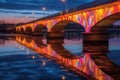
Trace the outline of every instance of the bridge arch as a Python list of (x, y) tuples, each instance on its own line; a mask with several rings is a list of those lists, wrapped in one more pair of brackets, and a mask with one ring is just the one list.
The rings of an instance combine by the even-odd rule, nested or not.
[(16, 27), (16, 32), (19, 32), (20, 30), (20, 28), (18, 27)]
[[(65, 37), (64, 36), (65, 29), (67, 26), (72, 28), (81, 27), (83, 27), (81, 29), (85, 30), (83, 26), (76, 22), (69, 20), (65, 20), (61, 21), (57, 23), (52, 27), (51, 31), (48, 35), (48, 37), (61, 38)], [(71, 28), (71, 30), (72, 30), (72, 29)]]
[[(108, 50), (109, 48), (109, 44), (108, 46), (109, 42), (109, 36), (108, 35), (110, 34), (107, 33), (107, 29), (114, 23), (120, 20), (120, 12), (113, 14), (105, 18), (104, 18), (97, 23), (91, 28), (90, 33), (84, 33), (83, 42), (84, 46), (83, 44), (83, 51), (87, 51), (85, 52), (89, 51), (93, 51), (93, 48), (97, 48), (96, 49), (95, 51), (100, 52), (101, 51), (106, 52), (110, 51)], [(97, 46), (102, 46), (100, 47), (95, 47)]]
[(28, 26), (27, 28), (26, 26), (25, 34), (32, 34), (32, 30), (30, 26)]
[(47, 32), (47, 27), (45, 25), (39, 24), (35, 27), (34, 31), (34, 35), (43, 35), (44, 32)]
[[(54, 25), (53, 28), (51, 29), (51, 32), (64, 32), (64, 29), (68, 26), (69, 26), (69, 27), (74, 28), (74, 27), (77, 28), (77, 27), (82, 27), (81, 29), (84, 29), (84, 27), (78, 23), (70, 20), (64, 20), (59, 22)], [(76, 26), (78, 26), (76, 27)], [(70, 26), (71, 25), (71, 26)]]
[(19, 33), (24, 34), (25, 32), (23, 28), (21, 26)]
[(118, 13), (116, 13), (109, 16), (103, 19), (96, 24), (91, 28), (90, 32), (95, 33), (106, 33), (107, 28), (111, 26), (109, 25), (111, 25), (117, 21), (120, 20), (120, 12)]

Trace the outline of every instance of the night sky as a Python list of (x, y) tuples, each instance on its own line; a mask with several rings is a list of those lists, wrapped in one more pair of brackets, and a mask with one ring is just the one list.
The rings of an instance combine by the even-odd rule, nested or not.
[[(93, 1), (94, 1), (96, 0), (66, 0), (66, 2), (62, 2), (62, 0), (0, 0), (0, 21), (3, 20), (8, 23), (19, 23), (28, 22), (42, 17), (57, 13), (58, 12), (62, 11), (66, 9), (66, 3), (68, 4), (67, 8), (73, 8), (77, 6), (83, 5), (87, 3), (89, 3)], [(103, 0), (99, 0), (96, 1), (98, 2), (103, 2)], [(43, 7), (47, 8), (45, 9), (47, 10), (42, 10)], [(104, 1), (108, 1), (106, 0), (104, 0)]]
[[(0, 20), (5, 20), (5, 22), (14, 23), (26, 22), (27, 20), (27, 22), (31, 20), (33, 20), (46, 16), (56, 13), (60, 11), (65, 10), (66, 6), (66, 5), (65, 1), (64, 3), (60, 0), (0, 0)], [(73, 7), (81, 5), (87, 3), (94, 1), (95, 0), (67, 0), (67, 3), (69, 8), (73, 8)], [(41, 9), (44, 7), (46, 7), (46, 10), (44, 11)]]

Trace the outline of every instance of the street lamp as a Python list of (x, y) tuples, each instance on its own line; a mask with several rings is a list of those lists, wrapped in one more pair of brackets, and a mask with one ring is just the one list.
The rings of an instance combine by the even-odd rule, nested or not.
[(44, 7), (42, 7), (42, 10), (45, 11), (47, 9)]
[(65, 2), (65, 0), (62, 0), (62, 2)]

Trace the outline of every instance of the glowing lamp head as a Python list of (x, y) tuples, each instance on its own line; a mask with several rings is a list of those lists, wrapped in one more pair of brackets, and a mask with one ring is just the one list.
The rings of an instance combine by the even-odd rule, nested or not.
[(65, 0), (62, 0), (62, 2), (65, 2)]
[(43, 6), (42, 10), (46, 10), (45, 6), (44, 8)]
[(65, 76), (63, 74), (62, 79), (63, 80), (65, 80)]
[(33, 56), (32, 55), (32, 59), (35, 59), (37, 57)]

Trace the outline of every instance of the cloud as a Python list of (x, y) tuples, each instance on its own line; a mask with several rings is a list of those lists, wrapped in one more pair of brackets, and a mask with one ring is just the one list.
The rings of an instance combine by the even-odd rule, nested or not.
[[(60, 11), (49, 10), (49, 11), (42, 11), (42, 10), (11, 10), (11, 9), (0, 9), (0, 19), (2, 19), (3, 20), (4, 19), (5, 21), (9, 22), (9, 21), (12, 22), (12, 21), (15, 22), (14, 20), (11, 20), (11, 19), (18, 19), (18, 20), (22, 18), (25, 18), (28, 17), (29, 19), (27, 19), (27, 22), (33, 20), (33, 19), (35, 20), (35, 19), (41, 18), (52, 14), (54, 14)], [(25, 20), (24, 22), (26, 22), (26, 19), (24, 19)], [(34, 15), (32, 13), (34, 13)], [(10, 19), (10, 18), (12, 18)], [(31, 18), (31, 19), (30, 18)]]
[(15, 13), (22, 14), (32, 14), (34, 11), (34, 14), (49, 14), (47, 15), (52, 14), (59, 12), (60, 11), (50, 10), (46, 11), (40, 10), (16, 10), (4, 9), (0, 9), (0, 13), (13, 13), (17, 14)]
[(81, 5), (88, 2), (95, 1), (93, 0), (83, 0), (85, 1), (81, 0), (66, 0), (68, 1), (64, 3), (60, 0), (0, 0), (0, 8), (7, 9), (12, 9), (16, 10), (25, 9), (34, 10), (32, 9), (37, 10), (38, 10), (42, 7), (44, 6), (49, 10), (64, 10), (65, 9), (65, 5), (68, 4), (68, 7), (71, 8), (76, 6)]
[[(15, 18), (13, 19), (26, 18), (24, 17), (29, 16), (29, 18), (33, 18), (35, 19), (50, 15), (58, 12), (62, 10), (65, 10), (66, 8), (66, 6), (65, 8), (67, 2), (68, 6), (68, 8), (72, 8), (76, 6), (84, 4), (95, 0), (66, 0), (68, 1), (65, 3), (64, 3), (60, 0), (0, 0), (0, 19), (12, 20), (10, 19)], [(42, 7), (46, 7), (46, 11), (42, 11), (42, 9), (41, 11)], [(32, 15), (33, 11), (35, 15), (34, 16)], [(9, 19), (6, 18), (8, 17)]]

